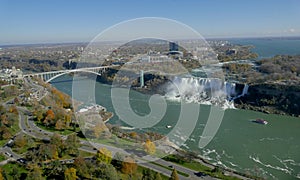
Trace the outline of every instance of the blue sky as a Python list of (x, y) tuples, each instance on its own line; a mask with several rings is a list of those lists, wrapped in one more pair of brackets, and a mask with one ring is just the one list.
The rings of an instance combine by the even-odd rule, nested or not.
[(235, 0), (140, 0), (136, 1), (114, 0), (105, 1), (97, 0), (82, 1), (44, 0), (45, 1), (33, 0), (0, 0), (0, 15), (1, 19), (0, 34), (0, 44), (23, 43), (64, 42), (90, 41), (94, 37), (102, 31), (117, 23), (134, 18), (145, 17), (161, 17), (173, 19), (181, 22), (193, 28), (205, 37), (240, 37), (273, 36), (300, 36), (300, 0)]

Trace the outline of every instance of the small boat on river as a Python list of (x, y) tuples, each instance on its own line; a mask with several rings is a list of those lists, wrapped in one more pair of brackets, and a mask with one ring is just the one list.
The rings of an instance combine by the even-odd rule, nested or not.
[(263, 119), (257, 118), (259, 119), (252, 120), (252, 122), (265, 125), (268, 124), (268, 121), (267, 121)]

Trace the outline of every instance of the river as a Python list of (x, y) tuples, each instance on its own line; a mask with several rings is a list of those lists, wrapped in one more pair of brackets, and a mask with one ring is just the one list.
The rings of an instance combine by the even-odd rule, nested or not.
[[(268, 179), (300, 179), (300, 118), (279, 115), (267, 114), (247, 110), (231, 109), (227, 109), (224, 114), (221, 125), (216, 135), (208, 145), (201, 149), (197, 146), (208, 118), (212, 106), (206, 105), (200, 105), (200, 112), (196, 126), (187, 141), (183, 144), (182, 148), (196, 152), (213, 163), (242, 172), (262, 177)], [(265, 38), (263, 39), (231, 39), (230, 42), (238, 44), (251, 44), (256, 47), (252, 50), (260, 55), (258, 59), (273, 56), (279, 54), (300, 54), (300, 39), (279, 39)], [(167, 125), (176, 125), (181, 107), (180, 103), (172, 101), (167, 101), (167, 110), (161, 121), (152, 127), (144, 130), (149, 131), (155, 131), (164, 134), (170, 133), (171, 129), (166, 128)], [(130, 91), (130, 105), (134, 112), (141, 115), (149, 114), (150, 110), (148, 104), (150, 96), (133, 91)], [(108, 111), (115, 112), (111, 99), (111, 86), (96, 82), (95, 87), (95, 95), (97, 103), (106, 107)], [(72, 96), (72, 76), (65, 75), (56, 79), (52, 82), (53, 86), (66, 93)], [(126, 124), (115, 115), (110, 121), (110, 123), (126, 126)], [(262, 118), (270, 122), (266, 125), (257, 124), (250, 121), (257, 118)], [(85, 87), (96, 81), (86, 78), (82, 78), (80, 84)], [(89, 97), (89, 92), (85, 92), (83, 88), (82, 97), (78, 97), (78, 99), (86, 102)]]

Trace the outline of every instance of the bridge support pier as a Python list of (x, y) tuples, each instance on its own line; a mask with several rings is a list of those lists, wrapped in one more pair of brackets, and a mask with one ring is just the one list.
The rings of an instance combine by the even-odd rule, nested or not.
[(144, 72), (142, 69), (140, 72), (140, 87), (144, 87)]

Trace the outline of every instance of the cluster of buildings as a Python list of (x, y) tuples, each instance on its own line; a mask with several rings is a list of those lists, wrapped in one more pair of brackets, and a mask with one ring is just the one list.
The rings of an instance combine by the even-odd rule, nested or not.
[(148, 53), (140, 57), (139, 60), (141, 62), (149, 62), (147, 63), (154, 62), (160, 62), (171, 61), (175, 58), (176, 59), (181, 59), (183, 56), (183, 54), (180, 50), (179, 52), (179, 47), (177, 43), (178, 42), (169, 42), (169, 52), (162, 54), (159, 52), (148, 51)]
[(14, 65), (11, 69), (5, 68), (6, 69), (1, 69), (0, 72), (0, 79), (3, 81), (7, 81), (9, 82), (16, 79), (22, 79), (23, 77), (23, 73), (20, 69), (16, 69)]

